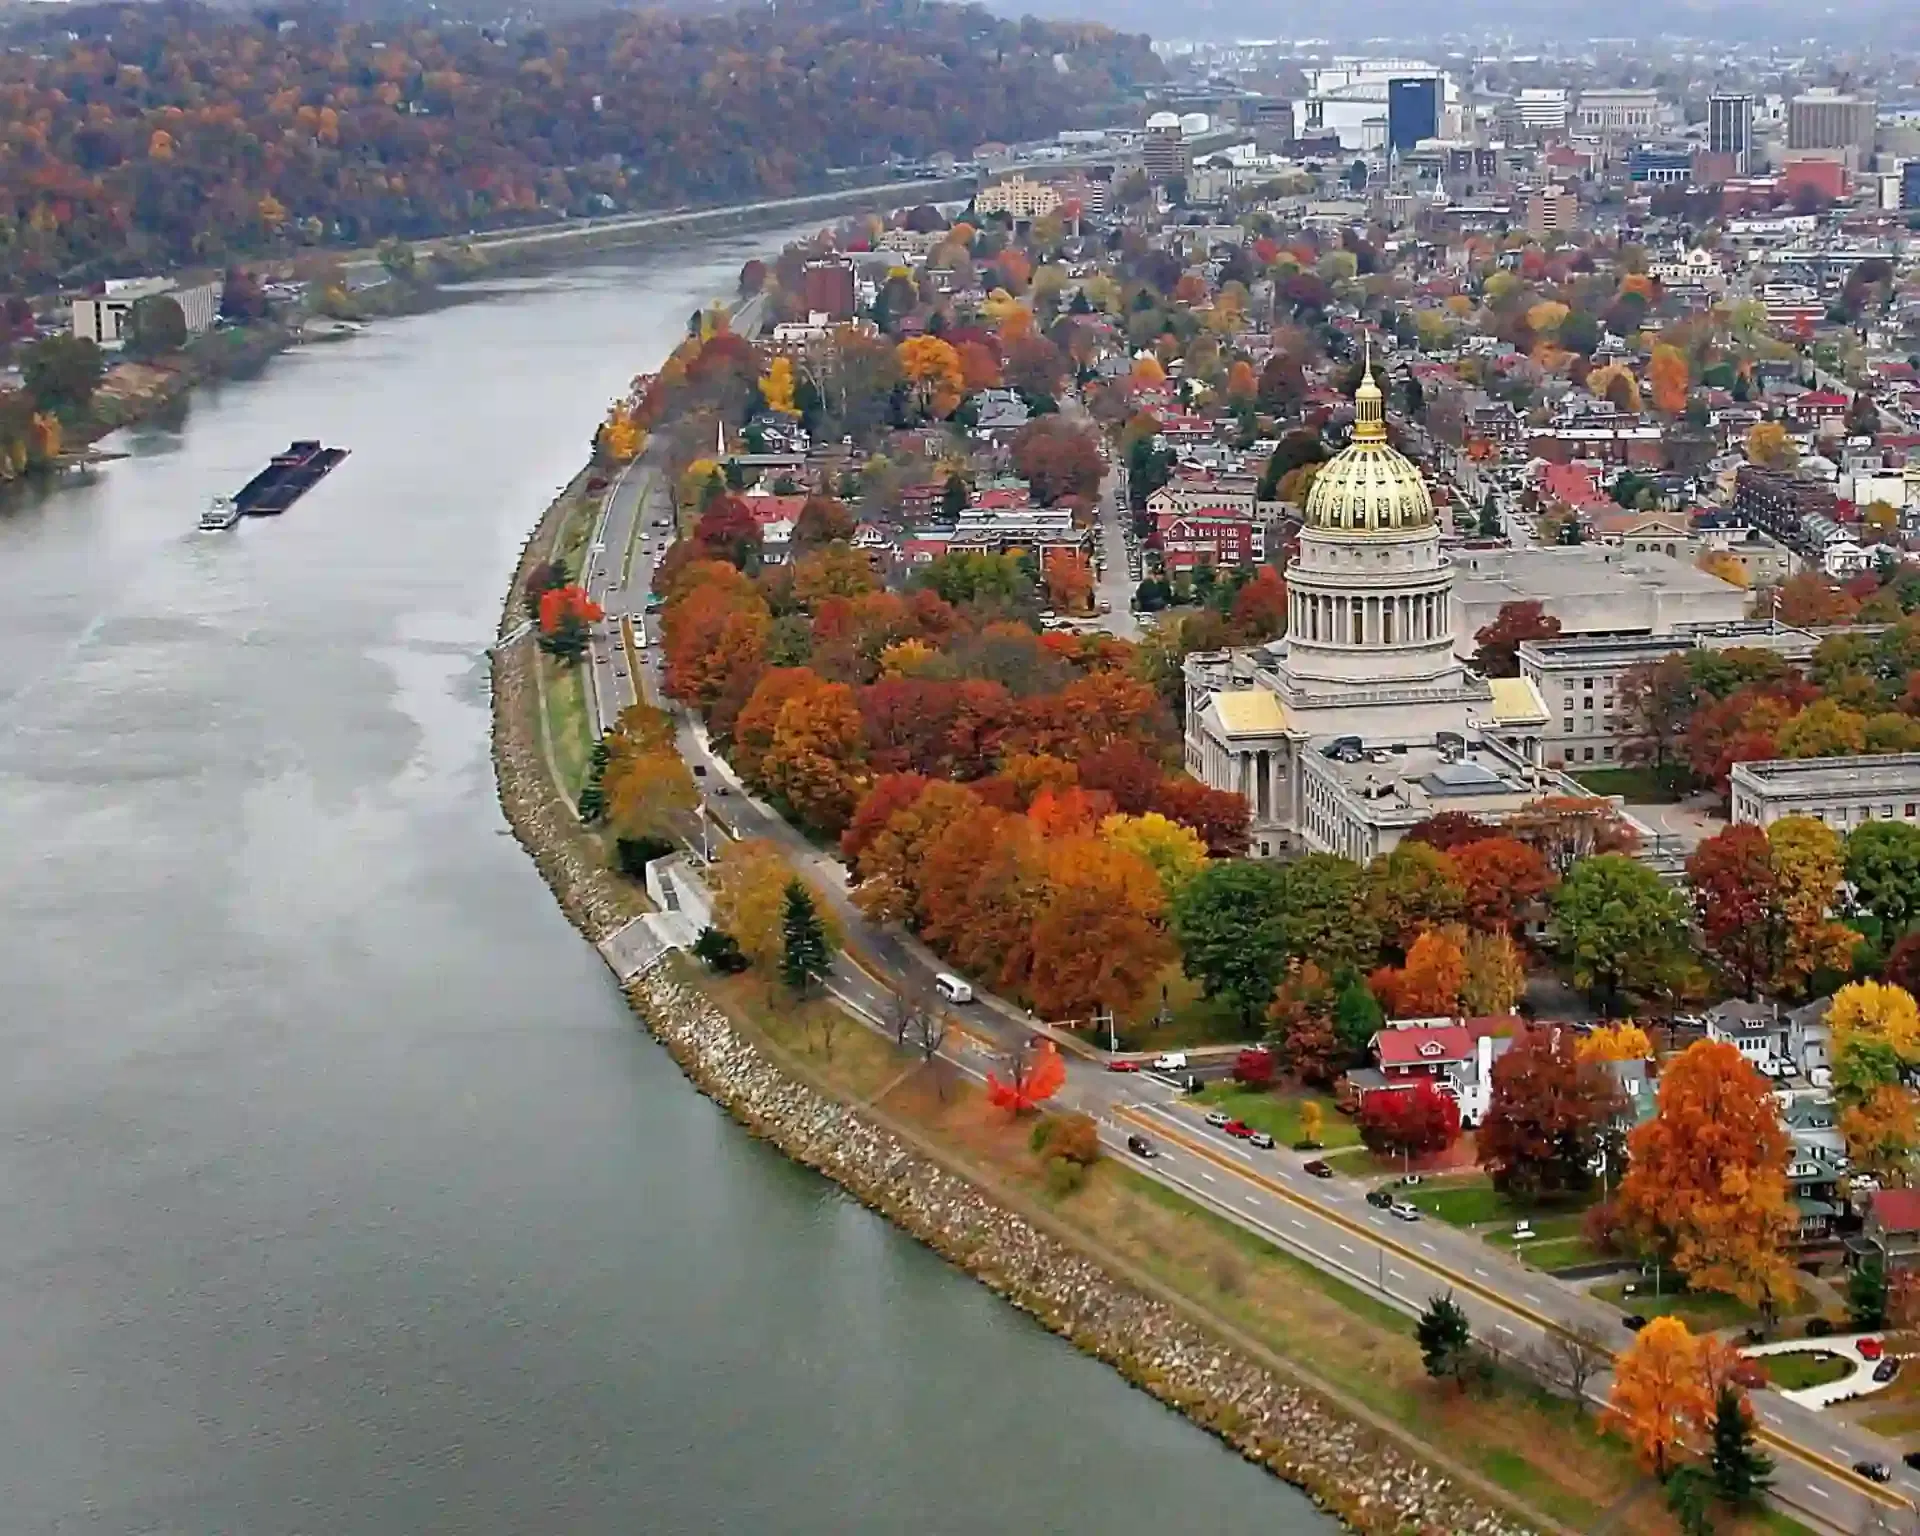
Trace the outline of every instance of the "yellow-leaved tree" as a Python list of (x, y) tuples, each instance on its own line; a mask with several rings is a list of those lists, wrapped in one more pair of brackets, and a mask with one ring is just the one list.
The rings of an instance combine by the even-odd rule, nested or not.
[(1643, 1466), (1656, 1477), (1665, 1477), (1678, 1460), (1701, 1446), (1710, 1433), (1715, 1404), (1703, 1355), (1703, 1340), (1696, 1338), (1681, 1319), (1662, 1315), (1647, 1324), (1615, 1366), (1615, 1377), (1601, 1421), (1603, 1428), (1617, 1430), (1632, 1445)]
[(794, 401), (795, 381), (792, 361), (784, 355), (777, 355), (770, 362), (766, 373), (759, 382), (761, 398), (768, 409), (785, 414), (797, 414)]

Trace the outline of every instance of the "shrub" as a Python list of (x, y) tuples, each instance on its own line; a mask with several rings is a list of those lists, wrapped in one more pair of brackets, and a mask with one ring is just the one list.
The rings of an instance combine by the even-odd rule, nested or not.
[(736, 974), (746, 969), (749, 962), (735, 938), (728, 932), (709, 926), (702, 929), (692, 948), (692, 953), (712, 970), (721, 974)]
[(1055, 1128), (1050, 1144), (1055, 1155), (1083, 1167), (1089, 1166), (1098, 1160), (1101, 1155), (1097, 1124), (1093, 1118), (1085, 1113), (1076, 1112), (1054, 1118)]
[(1029, 1150), (1037, 1155), (1045, 1152), (1054, 1134), (1056, 1122), (1053, 1116), (1042, 1116), (1034, 1125), (1029, 1137)]
[(1232, 1074), (1235, 1080), (1247, 1086), (1263, 1088), (1270, 1086), (1274, 1081), (1276, 1066), (1273, 1054), (1264, 1048), (1251, 1048), (1240, 1051), (1236, 1057)]
[(1813, 1338), (1822, 1338), (1830, 1336), (1834, 1330), (1834, 1325), (1830, 1320), (1822, 1316), (1814, 1316), (1807, 1321), (1804, 1332), (1806, 1337)]
[(1076, 1192), (1083, 1186), (1086, 1171), (1082, 1165), (1062, 1157), (1055, 1157), (1048, 1160), (1046, 1172), (1046, 1185), (1048, 1193), (1057, 1198), (1063, 1198)]

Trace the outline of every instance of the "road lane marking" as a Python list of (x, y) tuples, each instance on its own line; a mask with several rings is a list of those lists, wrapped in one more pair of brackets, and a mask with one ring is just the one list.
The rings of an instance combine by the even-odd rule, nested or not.
[(1355, 1255), (1355, 1250), (1350, 1246), (1344, 1243), (1337, 1244), (1341, 1251), (1350, 1255)]
[(1252, 1195), (1243, 1196), (1246, 1204), (1257, 1208), (1261, 1203), (1259, 1197)]
[(1831, 1499), (1830, 1493), (1818, 1484), (1810, 1482), (1807, 1486), (1809, 1492), (1826, 1499)]
[(1210, 1183), (1218, 1182), (1213, 1175), (1203, 1170), (1198, 1170), (1199, 1177)]
[(1302, 1231), (1306, 1231), (1308, 1227), (1306, 1223), (1297, 1219), (1289, 1218), (1291, 1225)]
[(1543, 1305), (1539, 1298), (1531, 1293), (1521, 1293), (1524, 1299), (1537, 1306)]

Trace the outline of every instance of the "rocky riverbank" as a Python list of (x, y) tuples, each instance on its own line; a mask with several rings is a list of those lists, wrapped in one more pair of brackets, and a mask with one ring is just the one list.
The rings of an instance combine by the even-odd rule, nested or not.
[[(1531, 1530), (1413, 1457), (1407, 1450), (1219, 1341), (1174, 1308), (1120, 1279), (865, 1115), (788, 1074), (672, 965), (636, 980), (628, 994), (637, 1014), (693, 1081), (744, 1125), (836, 1183), (1056, 1332), (1291, 1483), (1356, 1530), (1367, 1533), (1460, 1532), (1512, 1536)], [(612, 874), (549, 782), (533, 719), (535, 649), (526, 638), (495, 651), (493, 674), (494, 755), (502, 808), (570, 919), (590, 940), (598, 940), (639, 909), (632, 888)], [(566, 498), (563, 492), (524, 549), (513, 591), (550, 544)], [(500, 632), (509, 633), (519, 617), (510, 596)]]

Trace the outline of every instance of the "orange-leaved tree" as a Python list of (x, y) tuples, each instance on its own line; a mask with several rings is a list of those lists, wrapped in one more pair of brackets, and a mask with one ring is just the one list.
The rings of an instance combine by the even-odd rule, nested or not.
[(1699, 1341), (1679, 1318), (1663, 1315), (1647, 1324), (1615, 1366), (1615, 1377), (1601, 1427), (1617, 1430), (1631, 1443), (1646, 1470), (1663, 1478), (1681, 1458), (1698, 1447), (1710, 1428), (1714, 1407)]
[(1462, 948), (1448, 932), (1437, 930), (1422, 933), (1409, 948), (1405, 965), (1397, 969), (1384, 967), (1370, 979), (1370, 984), (1391, 1016), (1405, 1018), (1451, 1016), (1457, 1011), (1466, 969)]
[(1621, 1226), (1683, 1274), (1695, 1289), (1723, 1291), (1770, 1316), (1798, 1289), (1787, 1250), (1797, 1222), (1785, 1187), (1789, 1142), (1769, 1085), (1731, 1043), (1702, 1039), (1668, 1064), (1661, 1078), (1656, 1116), (1633, 1130), (1628, 1140), (1629, 1170), (1619, 1189)]
[(1049, 849), (1048, 894), (1033, 924), (1031, 994), (1035, 1008), (1048, 1017), (1090, 1020), (1098, 1010), (1131, 1011), (1174, 953), (1160, 920), (1165, 900), (1158, 875), (1139, 854), (1088, 835), (1056, 840)]
[(1687, 359), (1680, 349), (1662, 342), (1654, 347), (1649, 367), (1649, 381), (1654, 408), (1666, 414), (1677, 415), (1685, 410), (1690, 375)]
[(929, 415), (945, 418), (959, 405), (964, 387), (964, 374), (959, 356), (952, 345), (936, 336), (916, 336), (902, 342), (896, 351), (900, 371), (912, 388), (915, 400)]

